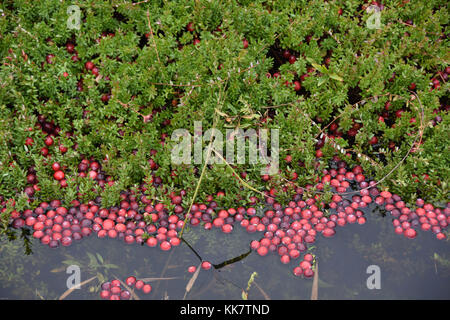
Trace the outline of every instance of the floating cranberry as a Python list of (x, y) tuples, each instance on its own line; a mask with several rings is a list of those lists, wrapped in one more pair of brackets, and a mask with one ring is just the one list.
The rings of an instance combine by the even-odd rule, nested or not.
[(261, 256), (265, 256), (268, 252), (268, 248), (263, 246), (261, 246), (257, 249), (257, 253)]
[(404, 231), (405, 238), (406, 237), (412, 239), (416, 237), (417, 233), (414, 229), (410, 228), (409, 228)]
[(197, 269), (196, 266), (189, 266), (188, 269), (189, 274), (190, 273), (194, 273), (196, 270)]
[(129, 300), (131, 298), (131, 294), (128, 290), (124, 290), (120, 292), (120, 299), (125, 300)]
[(120, 294), (122, 290), (120, 287), (120, 283), (118, 286), (112, 286), (110, 289), (111, 293), (114, 295), (120, 295)]
[(303, 269), (300, 267), (295, 267), (293, 270), (294, 275), (297, 276), (301, 276), (303, 273)]
[(66, 237), (62, 237), (61, 242), (62, 245), (65, 246), (70, 246), (72, 243), (72, 238), (69, 236), (64, 236)]
[(211, 269), (212, 265), (211, 263), (207, 261), (203, 261), (201, 264), (201, 268), (205, 270), (207, 270)]
[(331, 228), (327, 228), (329, 227), (325, 228), (322, 232), (323, 236), (326, 237), (330, 237), (334, 236), (335, 232), (335, 230)]
[(145, 284), (142, 288), (143, 293), (148, 294), (151, 292), (152, 288), (150, 284)]
[(314, 271), (311, 269), (308, 269), (304, 270), (304, 276), (308, 278), (313, 277), (314, 275)]
[(290, 258), (289, 255), (285, 254), (281, 256), (280, 261), (284, 264), (288, 264), (290, 262)]
[(170, 250), (171, 249), (171, 245), (170, 242), (166, 241), (162, 241), (164, 242), (161, 242), (160, 246), (161, 250), (166, 251)]
[(100, 296), (102, 299), (106, 299), (105, 300), (110, 298), (111, 294), (112, 293), (108, 290), (103, 290), (100, 292)]

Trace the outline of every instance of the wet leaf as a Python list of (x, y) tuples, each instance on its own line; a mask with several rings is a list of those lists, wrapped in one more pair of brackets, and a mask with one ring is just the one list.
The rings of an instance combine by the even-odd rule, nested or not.
[(241, 296), (243, 300), (247, 300), (248, 298), (248, 293), (243, 290), (242, 291)]
[(50, 271), (50, 272), (55, 273), (61, 272), (66, 270), (66, 267), (64, 266), (60, 266), (62, 267), (55, 268), (51, 270)]
[(94, 255), (88, 252), (87, 253), (87, 254), (89, 258), (90, 262), (89, 260), (89, 266), (93, 267), (97, 267), (99, 266), (97, 260)]
[(79, 263), (77, 261), (73, 260), (66, 260), (62, 261), (63, 264), (70, 265), (79, 265)]
[(103, 257), (98, 253), (96, 253), (96, 256), (99, 262), (102, 264), (104, 263)]

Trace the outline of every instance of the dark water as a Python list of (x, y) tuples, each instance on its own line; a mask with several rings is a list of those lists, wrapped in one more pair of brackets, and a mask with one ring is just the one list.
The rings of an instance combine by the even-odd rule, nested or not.
[[(122, 280), (131, 275), (141, 278), (176, 278), (168, 280), (150, 281), (153, 289), (149, 295), (136, 292), (141, 299), (183, 299), (187, 283), (192, 276), (186, 269), (191, 265), (199, 266), (200, 260), (193, 250), (204, 259), (217, 265), (248, 252), (250, 240), (262, 238), (262, 233), (247, 234), (238, 224), (230, 235), (214, 230), (207, 231), (199, 227), (193, 227), (186, 231), (183, 236), (193, 249), (184, 243), (168, 252), (135, 244), (129, 246), (119, 239), (98, 239), (95, 234), (70, 246), (51, 249), (32, 239), (31, 244), (32, 254), (26, 256), (22, 240), (7, 241), (4, 237), (0, 244), (0, 299), (56, 299), (67, 290), (66, 281), (70, 274), (65, 273), (67, 265), (76, 264), (81, 268), (81, 282), (97, 275), (94, 280), (73, 291), (66, 299), (99, 299), (99, 287), (101, 282), (118, 278)], [(368, 213), (366, 209), (367, 224), (363, 225), (349, 225), (338, 227), (334, 238), (325, 238), (319, 235), (311, 251), (316, 255), (319, 268), (319, 299), (450, 299), (450, 241), (438, 241), (432, 233), (419, 230), (417, 238), (413, 240), (395, 234), (390, 217), (384, 217), (376, 210)], [(240, 300), (242, 291), (254, 271), (258, 273), (249, 291), (248, 299), (310, 299), (313, 280), (294, 276), (291, 270), (299, 263), (298, 259), (287, 265), (281, 263), (278, 254), (270, 253), (263, 258), (253, 252), (241, 260), (217, 269), (207, 271), (201, 270), (192, 290), (187, 295), (187, 299), (227, 299)], [(370, 274), (365, 272), (370, 264), (379, 266), (381, 273), (381, 289), (368, 289), (366, 282)], [(98, 257), (90, 262), (98, 252), (103, 262)]]

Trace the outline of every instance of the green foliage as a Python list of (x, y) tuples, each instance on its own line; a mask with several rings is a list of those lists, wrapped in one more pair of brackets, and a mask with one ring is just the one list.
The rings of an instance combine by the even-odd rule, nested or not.
[[(174, 142), (169, 139), (174, 129), (185, 128), (193, 134), (194, 121), (202, 121), (204, 131), (213, 126), (213, 119), (219, 114), (216, 128), (280, 128), (280, 166), (283, 172), (268, 183), (262, 182), (260, 174), (261, 164), (233, 165), (236, 173), (246, 172), (246, 181), (259, 191), (283, 187), (290, 176), (285, 170), (298, 172), (298, 185), (314, 182), (321, 171), (316, 168), (316, 161), (323, 169), (336, 152), (328, 142), (323, 148), (324, 158), (315, 159), (316, 137), (320, 134), (319, 127), (323, 128), (338, 117), (339, 130), (345, 134), (336, 140), (337, 145), (355, 151), (349, 162), (361, 164), (371, 177), (380, 180), (403, 158), (420, 132), (422, 109), (424, 113), (422, 143), (381, 185), (410, 200), (418, 196), (435, 201), (447, 201), (450, 153), (448, 146), (448, 83), (438, 77), (448, 64), (448, 2), (441, 0), (403, 2), (387, 1), (381, 15), (383, 28), (370, 30), (366, 25), (367, 14), (357, 1), (213, 1), (144, 1), (138, 4), (120, 1), (76, 1), (81, 10), (81, 30), (67, 28), (67, 8), (71, 2), (22, 0), (2, 2), (0, 22), (0, 194), (4, 200), (12, 198), (23, 208), (27, 206), (23, 193), (28, 167), (35, 167), (40, 189), (35, 195), (38, 200), (64, 199), (67, 203), (81, 194), (84, 201), (100, 196), (105, 206), (118, 204), (120, 191), (141, 185), (151, 177), (160, 177), (170, 191), (186, 190), (189, 200), (193, 195), (202, 165), (173, 165), (169, 159)], [(225, 164), (207, 167), (196, 201), (204, 201), (207, 196), (223, 189), (226, 194), (220, 201), (220, 205), (246, 204), (251, 196), (261, 195), (243, 186)], [(103, 189), (94, 185), (90, 179), (77, 176), (77, 166), (83, 158), (96, 158), (116, 183)], [(45, 135), (35, 127), (38, 115), (43, 115), (62, 129), (46, 159), (40, 152)], [(63, 188), (52, 178), (51, 161), (57, 161), (66, 167), (67, 188)], [(152, 197), (167, 201), (168, 193), (160, 187), (147, 190)], [(388, 99), (392, 104), (387, 123), (380, 123), (378, 119)], [(297, 80), (304, 74), (310, 75), (301, 82), (302, 90), (298, 93), (284, 82)], [(73, 62), (64, 45), (74, 43), (80, 61)], [(100, 69), (98, 77), (86, 71), (84, 64), (90, 60)], [(363, 125), (353, 140), (345, 135), (355, 122)], [(281, 54), (287, 48), (298, 57), (292, 65)], [(433, 77), (441, 80), (441, 88), (430, 90), (430, 81)], [(408, 87), (414, 81), (418, 99), (412, 100)], [(357, 158), (356, 153), (362, 153), (380, 165)], [(374, 148), (368, 142), (375, 134), (380, 145)], [(160, 168), (152, 170), (148, 161), (152, 157)], [(405, 110), (400, 120), (395, 118), (395, 110)], [(35, 139), (32, 146), (25, 146), (27, 136)], [(107, 103), (101, 101), (103, 93), (112, 95)], [(69, 148), (64, 155), (58, 148), (59, 143)], [(188, 22), (193, 22), (193, 33), (185, 29)], [(293, 157), (289, 165), (282, 159), (288, 154)], [(280, 78), (265, 76), (269, 73), (280, 72)], [(52, 64), (45, 62), (48, 54), (54, 55)], [(248, 39), (249, 47), (245, 50), (241, 42)], [(388, 149), (391, 141), (399, 150)], [(443, 120), (431, 125), (437, 115)], [(143, 121), (147, 115), (153, 115), (150, 121)], [(200, 44), (193, 45), (193, 39), (200, 39)], [(414, 22), (412, 26), (405, 23), (409, 18)], [(81, 80), (83, 91), (76, 90)], [(161, 143), (161, 134), (168, 137)]]

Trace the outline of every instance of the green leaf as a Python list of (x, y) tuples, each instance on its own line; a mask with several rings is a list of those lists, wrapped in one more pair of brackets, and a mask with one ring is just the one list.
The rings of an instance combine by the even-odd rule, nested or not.
[(335, 80), (340, 81), (342, 82), (343, 80), (343, 78), (333, 73), (329, 73), (329, 77)]
[(87, 252), (87, 254), (89, 258), (89, 266), (94, 267), (94, 266), (98, 266), (99, 265), (97, 261), (97, 260), (94, 255), (89, 252)]
[(101, 264), (105, 263), (104, 262), (103, 257), (98, 253), (96, 253), (96, 256), (98, 260), (100, 263)]

